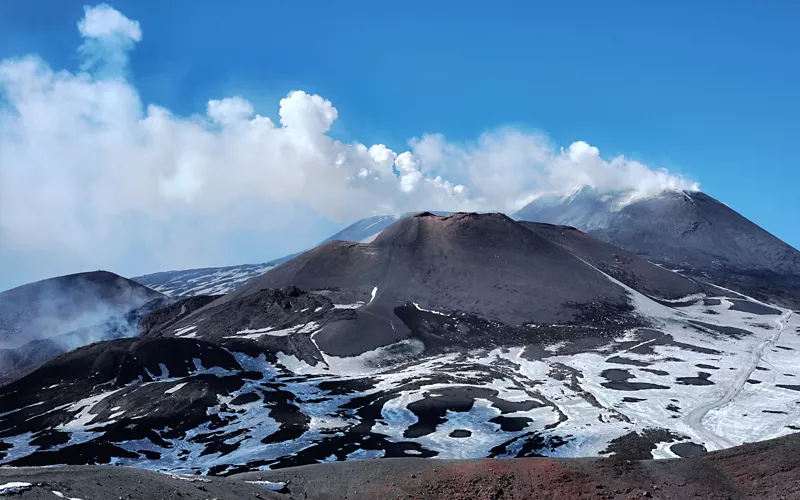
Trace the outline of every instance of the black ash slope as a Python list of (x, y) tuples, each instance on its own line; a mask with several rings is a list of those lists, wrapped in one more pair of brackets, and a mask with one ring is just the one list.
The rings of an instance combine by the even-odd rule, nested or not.
[(633, 253), (614, 246), (573, 227), (531, 222), (519, 222), (525, 227), (550, 240), (563, 246), (573, 254), (591, 264), (612, 277), (646, 295), (656, 298), (673, 300), (702, 292), (701, 286), (687, 278), (646, 261)]

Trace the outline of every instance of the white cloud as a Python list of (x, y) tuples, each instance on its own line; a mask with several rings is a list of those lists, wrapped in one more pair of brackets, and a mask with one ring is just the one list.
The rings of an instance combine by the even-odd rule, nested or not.
[(248, 120), (254, 113), (253, 106), (247, 101), (240, 96), (218, 100), (210, 100), (208, 103), (207, 114), (210, 119), (222, 125), (230, 125)]
[(542, 135), (507, 129), (485, 134), (472, 143), (452, 144), (441, 135), (428, 135), (409, 141), (410, 151), (397, 153), (382, 144), (342, 143), (326, 134), (339, 115), (331, 101), (296, 90), (279, 102), (279, 124), (257, 113), (252, 104), (240, 96), (209, 100), (205, 115), (183, 117), (155, 104), (145, 104), (125, 75), (128, 53), (143, 36), (139, 24), (106, 5), (89, 8), (78, 26), (85, 43), (79, 49), (85, 61), (81, 72), (56, 71), (35, 55), (0, 62), (0, 249), (47, 254), (64, 262), (64, 269), (108, 267), (124, 271), (132, 251), (143, 260), (139, 268), (180, 268), (204, 263), (203, 256), (215, 252), (216, 259), (233, 254), (223, 237), (232, 227), (286, 237), (286, 227), (303, 227), (303, 216), (315, 212), (342, 223), (371, 215), (424, 209), (511, 211), (540, 192), (572, 191), (584, 183), (601, 189), (633, 188), (648, 192), (667, 187), (693, 187), (682, 178), (620, 157), (605, 161), (597, 149), (579, 141), (564, 151), (556, 148)]
[(317, 95), (310, 95), (300, 90), (292, 92), (280, 101), (280, 116), (281, 124), (290, 131), (314, 136), (324, 134), (338, 117), (338, 112), (329, 101)]
[(484, 134), (476, 141), (464, 144), (449, 143), (442, 134), (425, 135), (410, 142), (413, 153), (423, 167), (449, 173), (471, 189), (473, 203), (481, 209), (513, 212), (542, 195), (564, 195), (574, 192), (584, 186), (590, 186), (600, 191), (631, 191), (630, 199), (656, 194), (667, 189), (699, 190), (699, 184), (662, 169), (654, 170), (639, 162), (620, 156), (609, 159), (602, 158), (598, 149), (582, 141), (575, 142), (565, 149), (555, 147), (543, 134), (527, 133), (512, 129), (502, 129)]
[(132, 41), (137, 42), (141, 40), (142, 34), (139, 23), (129, 19), (105, 3), (94, 7), (85, 7), (85, 15), (78, 25), (79, 31), (81, 35), (87, 38), (96, 38), (103, 39), (107, 41), (116, 42), (120, 39), (128, 39)]
[(414, 191), (421, 180), (422, 180), (423, 176), (419, 168), (419, 161), (409, 152), (404, 152), (395, 158), (395, 164), (400, 174), (400, 187), (403, 192), (408, 193)]
[(105, 3), (94, 7), (84, 6), (85, 13), (84, 17), (78, 24), (79, 31), (84, 40), (83, 44), (78, 48), (84, 59), (82, 69), (95, 71), (107, 75), (118, 75), (124, 71), (128, 61), (128, 53), (133, 47), (135, 43), (141, 41), (142, 35), (139, 23), (129, 19)]

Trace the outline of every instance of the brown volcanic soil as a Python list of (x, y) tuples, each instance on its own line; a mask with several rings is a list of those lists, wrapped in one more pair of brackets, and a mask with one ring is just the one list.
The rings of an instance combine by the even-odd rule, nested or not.
[(673, 499), (699, 498), (708, 499), (800, 499), (800, 433), (786, 437), (684, 459), (667, 460), (629, 461), (611, 458), (597, 459), (550, 459), (544, 458), (460, 460), (394, 459), (330, 463), (259, 473), (248, 473), (238, 477), (288, 482), (289, 498), (340, 499), (529, 499), (631, 499), (640, 498)]
[(187, 500), (234, 499), (279, 499), (287, 496), (265, 490), (260, 486), (239, 481), (216, 477), (204, 478), (197, 476), (174, 476), (146, 470), (127, 467), (101, 466), (67, 466), (54, 468), (46, 467), (24, 467), (20, 468), (6, 467), (0, 468), (0, 484), (11, 482), (24, 482), (33, 485), (27, 491), (0, 497), (5, 498), (25, 500), (55, 500), (59, 498), (53, 491), (61, 493), (65, 499), (96, 500), (150, 500), (183, 499)]
[[(88, 500), (118, 498), (134, 500), (171, 499), (320, 499), (408, 499), (499, 500), (522, 499), (705, 499), (800, 499), (800, 433), (790, 436), (684, 459), (632, 461), (611, 458), (595, 459), (555, 459), (543, 458), (448, 460), (402, 458), (328, 463), (256, 473), (249, 473), (228, 477), (173, 476), (135, 468), (106, 466), (24, 467), (0, 467), (0, 484), (15, 481), (33, 483), (32, 489), (12, 497), (31, 500), (56, 498), (52, 491), (60, 491), (67, 497)], [(244, 481), (265, 480), (288, 483), (280, 494)]]

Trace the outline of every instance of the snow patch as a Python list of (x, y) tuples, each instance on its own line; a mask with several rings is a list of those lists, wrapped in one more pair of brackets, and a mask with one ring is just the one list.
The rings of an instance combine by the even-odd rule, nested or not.
[(422, 308), (418, 303), (414, 302), (413, 301), (413, 305), (420, 311), (427, 312), (443, 316), (449, 316), (448, 314), (437, 311)]
[(193, 325), (187, 327), (176, 329), (174, 331), (176, 336), (181, 336), (197, 328), (197, 325)]
[(32, 488), (32, 484), (25, 482), (11, 482), (0, 485), (0, 495), (5, 495), (21, 493), (28, 490)]
[(287, 484), (283, 482), (261, 481), (245, 481), (245, 483), (258, 485), (268, 490), (273, 491), (280, 491), (284, 489)]
[(236, 336), (227, 336), (223, 338), (236, 338), (257, 339), (266, 335), (278, 337), (287, 336), (297, 333), (313, 333), (319, 326), (317, 323), (312, 321), (301, 325), (297, 325), (284, 329), (276, 330), (272, 327), (268, 327), (260, 329), (246, 330), (238, 331)]
[(178, 391), (182, 388), (188, 384), (186, 383), (180, 383), (170, 388), (165, 391), (165, 394), (172, 394)]
[(334, 304), (333, 307), (335, 309), (357, 309), (363, 306), (365, 302), (361, 301), (359, 301), (353, 304)]
[(62, 492), (58, 491), (52, 491), (53, 494), (58, 497), (67, 500), (82, 500), (82, 499), (75, 497), (66, 497)]
[(55, 428), (56, 430), (69, 431), (89, 430), (88, 426), (93, 420), (97, 416), (91, 412), (101, 401), (124, 389), (122, 388), (106, 392), (101, 394), (83, 399), (71, 405), (66, 411), (78, 411), (71, 421), (60, 425)]

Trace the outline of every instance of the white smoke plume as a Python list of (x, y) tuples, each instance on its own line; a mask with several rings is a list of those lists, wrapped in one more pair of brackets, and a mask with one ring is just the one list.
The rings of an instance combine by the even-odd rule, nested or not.
[[(55, 70), (35, 55), (0, 61), (0, 250), (40, 253), (63, 262), (63, 272), (103, 266), (123, 273), (195, 266), (232, 257), (221, 236), (232, 228), (284, 237), (287, 227), (299, 226), (309, 214), (320, 214), (334, 221), (347, 222), (372, 215), (420, 210), (467, 210), (512, 212), (541, 193), (568, 193), (586, 184), (601, 189), (630, 189), (647, 194), (668, 188), (697, 189), (697, 185), (677, 175), (620, 157), (604, 160), (596, 148), (579, 141), (564, 149), (555, 147), (543, 136), (509, 129), (486, 133), (470, 144), (452, 144), (439, 134), (409, 140), (410, 150), (398, 153), (385, 146), (338, 142), (327, 133), (339, 116), (334, 105), (323, 97), (295, 90), (279, 102), (279, 124), (257, 113), (250, 101), (238, 96), (209, 100), (203, 115), (179, 116), (158, 104), (144, 103), (126, 75), (129, 54), (143, 35), (140, 25), (106, 4), (89, 8), (77, 26), (84, 41), (78, 50), (84, 62), (78, 72)], [(140, 261), (134, 271), (128, 263), (135, 257)]]

